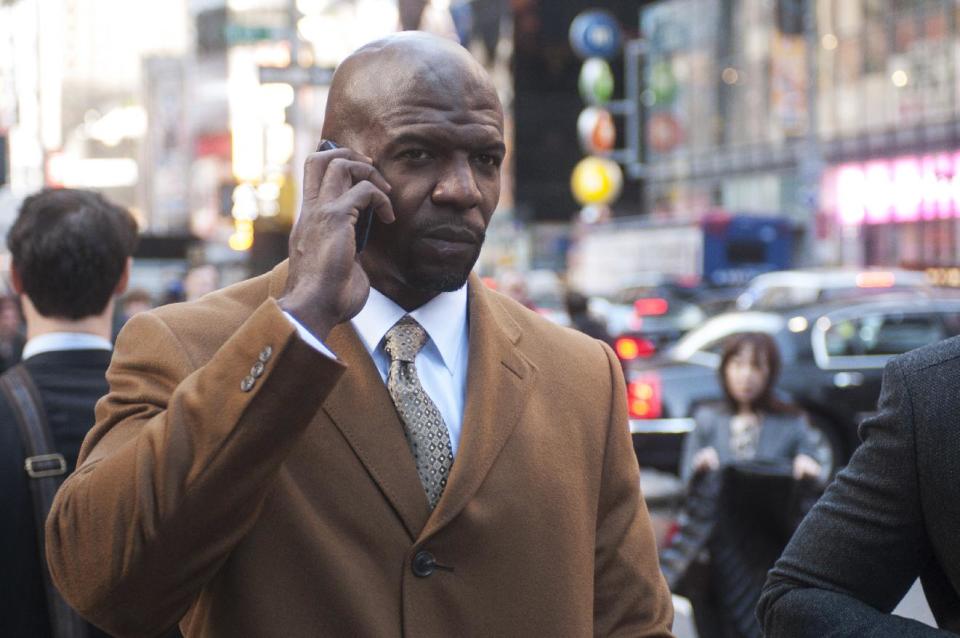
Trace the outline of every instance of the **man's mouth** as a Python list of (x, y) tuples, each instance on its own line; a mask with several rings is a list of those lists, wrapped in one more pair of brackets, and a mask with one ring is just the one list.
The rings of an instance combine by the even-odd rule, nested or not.
[(478, 239), (474, 233), (466, 228), (447, 227), (430, 230), (423, 235), (423, 239), (431, 241), (460, 244), (469, 244), (474, 245), (478, 243)]

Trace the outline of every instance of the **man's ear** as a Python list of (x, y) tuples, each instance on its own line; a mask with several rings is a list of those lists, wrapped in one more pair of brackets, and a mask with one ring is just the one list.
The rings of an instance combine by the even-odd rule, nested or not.
[(128, 286), (132, 267), (133, 259), (132, 257), (128, 257), (122, 274), (114, 291), (114, 295), (118, 296), (126, 292)]
[(15, 265), (11, 264), (11, 284), (15, 293), (18, 295), (24, 294), (24, 291), (21, 277)]

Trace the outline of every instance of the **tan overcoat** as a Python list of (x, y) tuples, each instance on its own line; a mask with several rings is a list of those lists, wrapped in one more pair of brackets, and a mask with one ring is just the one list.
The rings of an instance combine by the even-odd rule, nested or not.
[(47, 524), (49, 562), (57, 585), (84, 616), (119, 636), (154, 636), (178, 621), (186, 637), (449, 637), (670, 636), (671, 600), (660, 574), (648, 514), (638, 489), (638, 469), (628, 433), (623, 380), (615, 355), (597, 341), (551, 324), (470, 278), (468, 391), (460, 446), (443, 499), (431, 514), (396, 412), (373, 362), (348, 323), (336, 327), (326, 342), (342, 362), (324, 357), (301, 340), (274, 300), (284, 290), (285, 263), (271, 273), (207, 296), (198, 302), (165, 307), (133, 318), (121, 334), (108, 375), (111, 391), (97, 406), (97, 424), (84, 443), (78, 470), (60, 490)]

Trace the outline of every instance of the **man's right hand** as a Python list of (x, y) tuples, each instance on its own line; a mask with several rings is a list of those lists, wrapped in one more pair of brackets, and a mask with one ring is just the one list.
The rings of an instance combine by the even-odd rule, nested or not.
[(388, 194), (391, 188), (369, 158), (346, 147), (310, 154), (305, 163), (303, 186), (303, 200), (300, 216), (291, 234), (289, 245), (289, 271), (284, 294), (279, 300), (280, 305), (322, 341), (334, 326), (350, 319), (361, 310), (369, 293), (369, 280), (356, 258), (354, 227), (361, 211), (372, 205), (381, 222), (393, 223), (394, 214)]

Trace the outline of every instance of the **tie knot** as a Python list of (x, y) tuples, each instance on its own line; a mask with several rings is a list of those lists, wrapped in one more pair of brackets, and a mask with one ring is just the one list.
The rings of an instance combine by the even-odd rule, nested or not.
[(416, 356), (425, 344), (427, 336), (426, 332), (421, 325), (408, 315), (406, 315), (388, 330), (385, 336), (385, 350), (390, 357), (392, 361), (414, 362)]

